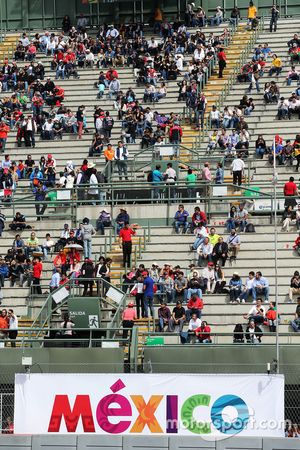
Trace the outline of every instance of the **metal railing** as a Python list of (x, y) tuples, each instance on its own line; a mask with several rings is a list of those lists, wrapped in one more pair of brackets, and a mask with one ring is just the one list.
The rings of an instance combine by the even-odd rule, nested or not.
[[(41, 332), (49, 331), (51, 327), (51, 323), (52, 315), (68, 305), (68, 302), (72, 299), (82, 297), (82, 286), (86, 283), (93, 282), (97, 288), (97, 297), (99, 301), (99, 316), (101, 313), (101, 309), (104, 303), (116, 310), (114, 316), (108, 323), (106, 331), (109, 338), (113, 335), (112, 331), (120, 326), (121, 322), (121, 314), (125, 306), (126, 300), (126, 293), (114, 285), (101, 278), (96, 278), (78, 277), (69, 280), (56, 289), (49, 293), (32, 325), (31, 329), (39, 328), (38, 338)], [(59, 291), (63, 294), (60, 301), (55, 300)], [(32, 297), (30, 302), (34, 302), (34, 297)], [(28, 308), (32, 307), (32, 303)]]

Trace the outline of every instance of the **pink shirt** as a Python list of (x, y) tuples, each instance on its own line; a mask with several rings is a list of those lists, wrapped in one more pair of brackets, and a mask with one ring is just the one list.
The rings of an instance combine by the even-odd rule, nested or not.
[(208, 167), (204, 167), (204, 169), (202, 171), (202, 179), (205, 180), (210, 181), (212, 180), (212, 176), (209, 168)]
[(133, 308), (129, 307), (131, 308), (126, 308), (123, 313), (122, 318), (124, 320), (133, 321), (136, 317), (136, 312), (135, 308)]

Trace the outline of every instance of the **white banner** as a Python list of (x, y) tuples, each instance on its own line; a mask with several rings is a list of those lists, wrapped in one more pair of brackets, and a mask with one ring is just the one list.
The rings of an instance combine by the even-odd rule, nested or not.
[(238, 434), (242, 436), (263, 436), (284, 437), (284, 378), (280, 375), (231, 375), (139, 374), (17, 374), (15, 381), (15, 407), (14, 428), (16, 434), (75, 433), (79, 434), (90, 433), (100, 434), (199, 435), (203, 438), (225, 438)]

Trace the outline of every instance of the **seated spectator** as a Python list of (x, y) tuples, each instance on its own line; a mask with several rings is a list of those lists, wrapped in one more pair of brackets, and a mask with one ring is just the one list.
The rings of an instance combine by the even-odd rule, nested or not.
[(191, 296), (195, 294), (199, 297), (202, 298), (202, 288), (204, 287), (202, 282), (201, 281), (203, 280), (200, 280), (198, 272), (194, 270), (191, 277), (188, 282), (188, 288), (186, 292), (186, 300), (190, 300)]
[(219, 236), (218, 241), (214, 246), (213, 249), (212, 254), (212, 258), (215, 265), (219, 262), (222, 267), (224, 267), (226, 263), (226, 261), (228, 257), (228, 245), (225, 241), (224, 243), (223, 237)]
[(164, 302), (162, 302), (160, 307), (158, 309), (158, 316), (159, 322), (158, 327), (159, 325), (159, 331), (162, 332), (166, 329), (165, 328), (166, 326), (169, 330), (169, 324), (171, 317), (171, 312), (166, 303)]
[(128, 214), (126, 209), (124, 208), (120, 208), (120, 212), (117, 216), (115, 220), (115, 223), (117, 227), (117, 234), (119, 235), (121, 229), (124, 227), (125, 223), (129, 223), (130, 219), (129, 214)]
[(22, 230), (21, 231), (28, 227), (26, 224), (26, 219), (24, 215), (19, 212), (16, 212), (16, 213), (11, 224), (9, 224), (9, 228), (14, 231), (18, 230)]
[(250, 271), (248, 277), (244, 286), (243, 287), (242, 292), (240, 298), (237, 299), (238, 302), (245, 303), (245, 302), (251, 294), (254, 304), (255, 302), (255, 293), (253, 297), (253, 286), (255, 279), (255, 273), (252, 271)]
[(23, 251), (25, 247), (25, 243), (24, 241), (19, 234), (17, 234), (13, 242), (12, 247), (15, 253), (20, 249)]
[(232, 229), (235, 229), (235, 222), (234, 217), (237, 210), (236, 206), (234, 205), (232, 205), (229, 212), (227, 221), (226, 222), (226, 228), (228, 232), (231, 232)]
[(214, 270), (215, 283), (215, 287), (213, 293), (215, 294), (219, 294), (228, 293), (228, 291), (224, 289), (226, 284), (225, 276), (224, 271), (223, 271), (221, 266), (217, 264), (216, 263)]
[(203, 306), (203, 300), (195, 294), (193, 294), (189, 300), (187, 304), (186, 317), (188, 321), (189, 321), (194, 314), (198, 317), (196, 318), (201, 318)]
[(289, 101), (283, 97), (282, 96), (278, 102), (277, 108), (278, 106), (277, 115), (279, 120), (286, 119), (290, 118), (289, 117)]
[(298, 270), (296, 270), (293, 275), (293, 276), (290, 281), (289, 296), (289, 302), (292, 303), (293, 301), (293, 295), (298, 294), (300, 294), (300, 275)]
[(169, 321), (169, 330), (172, 331), (178, 329), (179, 333), (182, 330), (185, 319), (185, 310), (182, 306), (182, 303), (179, 301), (177, 301), (176, 306), (173, 310), (172, 315)]
[(264, 325), (269, 326), (269, 331), (274, 333), (275, 331), (276, 333), (277, 321), (277, 311), (275, 302), (272, 302), (272, 300), (269, 304), (269, 308), (266, 312), (265, 320)]
[(245, 335), (247, 343), (257, 344), (261, 343), (262, 331), (258, 326), (254, 320), (250, 320), (248, 325), (246, 329)]
[(214, 266), (213, 262), (208, 262), (207, 267), (204, 268), (202, 272), (202, 276), (206, 292), (208, 294), (212, 292), (214, 287), (215, 281), (215, 273)]
[(251, 308), (248, 313), (243, 316), (244, 318), (250, 321), (252, 320), (256, 323), (254, 324), (263, 324), (265, 316), (265, 309), (263, 305), (262, 304), (262, 300), (261, 298), (257, 298), (256, 300), (256, 304), (252, 307)]
[(232, 228), (230, 234), (227, 239), (228, 251), (230, 255), (230, 261), (236, 261), (237, 256), (239, 251), (241, 242), (240, 237), (236, 232), (236, 228)]
[(198, 266), (201, 267), (205, 266), (205, 264), (212, 263), (212, 255), (213, 247), (211, 243), (209, 242), (209, 238), (205, 237), (202, 243), (197, 247), (198, 261)]
[(201, 225), (206, 226), (208, 221), (207, 220), (206, 214), (204, 213), (205, 212), (200, 210), (200, 207), (196, 206), (198, 207), (195, 207), (194, 212), (192, 218), (192, 231), (197, 227), (198, 227), (201, 222)]
[(294, 211), (292, 206), (291, 205), (287, 207), (286, 207), (283, 214), (282, 219), (282, 231), (290, 232), (290, 225), (295, 225), (296, 223), (296, 212)]
[(243, 204), (241, 203), (240, 202), (239, 206), (234, 215), (235, 226), (235, 230), (236, 229), (240, 228), (240, 232), (244, 232), (247, 225), (248, 213), (249, 212), (245, 209)]
[(201, 224), (203, 223), (199, 222), (198, 226), (194, 229), (194, 233), (196, 237), (196, 239), (192, 245), (191, 247), (191, 251), (196, 250), (197, 250), (199, 246), (203, 243), (205, 238), (208, 238), (208, 232), (206, 227)]
[(99, 217), (96, 222), (96, 231), (100, 231), (100, 234), (103, 235), (105, 234), (104, 229), (111, 226), (111, 216), (109, 212), (104, 209), (103, 209), (100, 214)]
[(183, 233), (186, 233), (187, 230), (189, 225), (187, 219), (189, 215), (189, 213), (184, 209), (184, 205), (182, 204), (181, 203), (178, 207), (178, 211), (176, 212), (174, 217), (175, 221), (174, 223), (175, 231), (178, 235), (180, 227), (184, 228), (183, 229)]
[(267, 150), (266, 142), (263, 137), (262, 135), (258, 135), (258, 137), (255, 143), (255, 150), (257, 157), (263, 159), (263, 157)]
[(300, 297), (297, 297), (297, 305), (295, 313), (294, 320), (290, 322), (291, 327), (292, 327), (295, 332), (300, 332)]
[(42, 245), (42, 249), (44, 256), (45, 260), (46, 259), (48, 258), (48, 254), (50, 253), (52, 249), (55, 245), (55, 243), (51, 237), (50, 233), (47, 233), (46, 236), (46, 238)]
[(29, 258), (30, 254), (35, 252), (40, 253), (41, 253), (41, 247), (40, 247), (38, 238), (36, 236), (35, 232), (31, 232), (30, 236), (26, 242), (25, 249), (25, 254), (26, 258)]
[(181, 299), (181, 300), (185, 298), (185, 293), (187, 286), (187, 280), (184, 276), (184, 273), (180, 271), (174, 282), (175, 294), (176, 297)]
[(238, 303), (238, 300), (240, 297), (242, 289), (242, 281), (238, 273), (239, 272), (234, 272), (232, 277), (229, 283), (229, 289), (230, 299), (230, 303)]
[(196, 338), (195, 331), (200, 328), (202, 323), (200, 318), (196, 316), (198, 315), (193, 313), (189, 321), (188, 328), (188, 333), (187, 342), (195, 342)]
[(282, 70), (282, 63), (281, 59), (276, 55), (278, 54), (273, 53), (272, 55), (272, 59), (271, 66), (269, 72), (269, 76), (273, 76), (275, 73), (277, 78), (280, 74)]
[(269, 303), (269, 284), (268, 280), (264, 277), (263, 277), (261, 272), (260, 271), (256, 272), (255, 277), (253, 284), (253, 288), (252, 295), (254, 301), (255, 299), (256, 301), (257, 295), (262, 296), (265, 298), (265, 303)]
[(211, 330), (206, 321), (202, 321), (201, 326), (197, 329), (195, 331), (196, 336), (197, 336), (200, 343), (212, 343), (211, 336), (210, 337)]
[(287, 77), (286, 78), (288, 87), (289, 86), (290, 86), (293, 80), (299, 82), (300, 76), (299, 77), (299, 73), (296, 69), (295, 66), (291, 66), (291, 69), (288, 73)]

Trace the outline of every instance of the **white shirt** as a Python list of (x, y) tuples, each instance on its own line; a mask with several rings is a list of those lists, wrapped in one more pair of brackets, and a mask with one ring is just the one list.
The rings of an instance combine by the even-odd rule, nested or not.
[(234, 159), (231, 165), (232, 171), (243, 171), (245, 168), (245, 164), (243, 160), (239, 158), (235, 158), (237, 159)]
[(59, 287), (60, 280), (61, 278), (59, 273), (57, 272), (55, 272), (52, 276), (50, 283), (50, 287)]
[[(248, 316), (254, 316), (258, 314), (257, 307), (255, 304), (249, 311), (248, 314)], [(262, 309), (263, 311), (263, 316), (265, 316), (265, 310), (264, 306), (261, 305), (259, 309)]]
[(192, 318), (189, 322), (189, 324), (188, 329), (192, 331), (193, 331), (200, 327), (202, 322), (198, 317), (195, 321)]
[(176, 171), (172, 168), (168, 168), (165, 172), (165, 176), (166, 174), (168, 178), (167, 177), (166, 183), (175, 183), (176, 173)]
[(209, 270), (207, 267), (205, 267), (202, 272), (202, 277), (205, 279), (210, 280), (214, 280), (215, 278), (215, 273), (214, 269)]
[(246, 289), (252, 289), (254, 280), (256, 278), (249, 279), (251, 278), (247, 278), (245, 285)]
[(95, 174), (92, 174), (89, 181), (90, 189), (88, 191), (89, 194), (93, 195), (97, 195), (98, 193), (98, 187), (97, 189), (98, 182), (97, 178)]
[(18, 328), (18, 318), (14, 315), (12, 315), (9, 319), (9, 329), (12, 330), (17, 330)]

